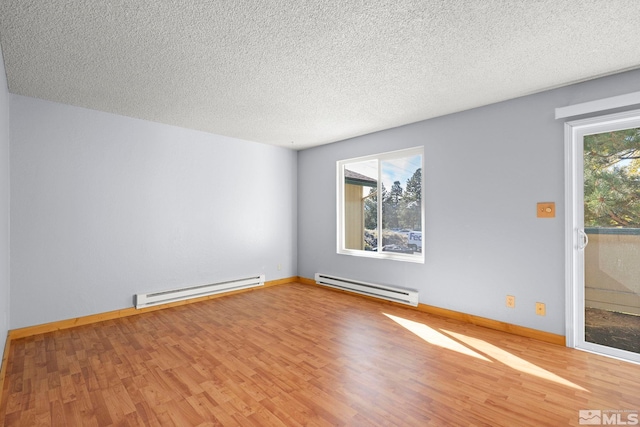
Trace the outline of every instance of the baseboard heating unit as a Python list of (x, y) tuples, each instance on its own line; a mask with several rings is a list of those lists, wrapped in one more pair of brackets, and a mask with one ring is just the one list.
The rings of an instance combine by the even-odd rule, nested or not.
[(337, 277), (319, 273), (315, 273), (315, 280), (317, 284), (366, 295), (414, 306), (418, 306), (418, 291), (410, 289), (403, 288), (385, 285), (375, 284)]
[(135, 294), (135, 307), (138, 309), (163, 304), (195, 298), (231, 291), (263, 286), (265, 281), (265, 275), (260, 275), (239, 279), (216, 283), (156, 292), (144, 294)]

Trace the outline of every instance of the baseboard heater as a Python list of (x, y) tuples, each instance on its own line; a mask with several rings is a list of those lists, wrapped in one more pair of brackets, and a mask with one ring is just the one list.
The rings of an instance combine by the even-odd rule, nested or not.
[(337, 277), (319, 273), (315, 273), (315, 280), (317, 284), (379, 298), (414, 306), (418, 306), (418, 291), (410, 289), (403, 288), (385, 285), (375, 284)]
[(222, 282), (157, 292), (135, 295), (135, 307), (137, 309), (200, 297), (226, 292), (254, 287), (263, 286), (265, 281), (265, 275), (259, 275), (246, 278), (238, 279)]

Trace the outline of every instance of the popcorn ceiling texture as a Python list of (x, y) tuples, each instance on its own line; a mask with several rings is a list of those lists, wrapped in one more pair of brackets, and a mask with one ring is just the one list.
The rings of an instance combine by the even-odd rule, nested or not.
[(487, 104), (640, 66), (640, 45), (635, 17), (640, 16), (640, 0), (488, 0), (428, 1), (400, 0), (367, 2), (342, 0), (309, 1), (289, 0), (223, 1), (93, 0), (1, 0), (0, 5), (0, 35), (10, 92), (18, 94), (244, 139), (299, 149), (331, 142)]

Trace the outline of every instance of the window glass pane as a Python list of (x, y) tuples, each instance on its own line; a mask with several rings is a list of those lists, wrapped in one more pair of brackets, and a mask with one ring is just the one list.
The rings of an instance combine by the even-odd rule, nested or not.
[(413, 254), (422, 251), (422, 211), (421, 188), (422, 180), (421, 173), (422, 159), (420, 154), (412, 156), (380, 161), (380, 165), (382, 181), (382, 251)]
[(597, 344), (609, 348), (604, 352), (622, 350), (640, 354), (640, 266), (638, 262), (640, 253), (640, 127), (593, 134), (584, 136), (583, 166), (584, 216), (584, 231), (588, 236), (588, 244), (584, 249), (584, 342)]
[(416, 147), (409, 149), (338, 161), (337, 165), (338, 177), (338, 201), (337, 252), (342, 254), (374, 258), (399, 260), (424, 263), (422, 235), (423, 231), (422, 178), (423, 147)]
[(344, 243), (345, 249), (368, 250), (377, 250), (377, 199), (376, 194), (378, 170), (378, 160), (369, 161), (345, 164), (343, 172), (344, 180)]

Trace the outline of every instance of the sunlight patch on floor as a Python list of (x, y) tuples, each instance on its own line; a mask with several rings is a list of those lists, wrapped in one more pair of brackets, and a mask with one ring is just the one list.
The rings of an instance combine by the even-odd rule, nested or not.
[(589, 391), (582, 387), (498, 347), (483, 340), (447, 330), (436, 330), (424, 324), (386, 313), (382, 313), (387, 317), (416, 335), (431, 344), (485, 361), (490, 362), (496, 361), (504, 364), (515, 370), (582, 391)]
[(426, 341), (434, 345), (486, 361), (491, 362), (490, 360), (467, 347), (437, 331), (424, 324), (399, 317), (384, 313), (384, 315)]
[(482, 340), (454, 332), (443, 330), (446, 334), (450, 335), (494, 359), (514, 369), (527, 374), (536, 376), (543, 379), (551, 381), (583, 391), (587, 390), (565, 379), (534, 364), (512, 354), (494, 345)]

